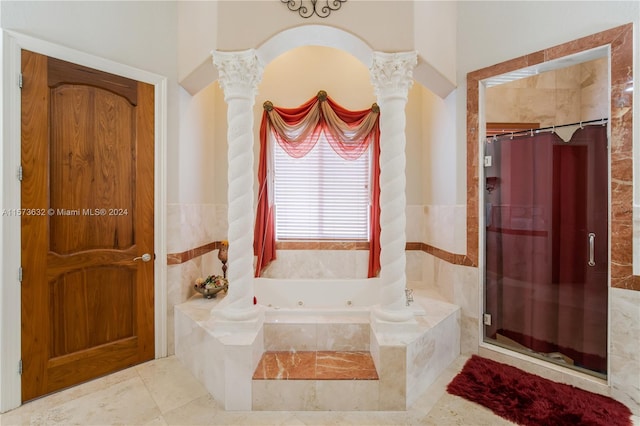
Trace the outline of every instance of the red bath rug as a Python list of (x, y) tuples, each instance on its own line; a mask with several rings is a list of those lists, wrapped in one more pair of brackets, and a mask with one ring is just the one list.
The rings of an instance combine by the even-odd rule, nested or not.
[(448, 392), (485, 406), (501, 417), (516, 423), (530, 426), (551, 425), (555, 426), (568, 425), (632, 426), (631, 412), (625, 405), (608, 397), (592, 393), (572, 386), (551, 381), (536, 375), (530, 374), (511, 366), (473, 355), (467, 362), (460, 373), (450, 382), (447, 388)]

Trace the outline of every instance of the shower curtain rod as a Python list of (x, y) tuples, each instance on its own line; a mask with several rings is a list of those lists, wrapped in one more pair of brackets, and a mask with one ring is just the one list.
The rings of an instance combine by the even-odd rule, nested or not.
[(573, 126), (579, 125), (581, 127), (586, 124), (596, 123), (600, 123), (603, 125), (607, 122), (609, 118), (600, 118), (602, 119), (597, 119), (567, 124), (552, 126), (545, 127), (541, 128), (524, 130), (520, 130), (513, 132), (508, 132), (497, 134), (486, 138), (489, 139), (494, 139), (498, 137), (510, 135), (511, 136), (530, 134), (532, 137), (534, 133), (538, 133), (545, 130), (554, 130), (558, 128)]

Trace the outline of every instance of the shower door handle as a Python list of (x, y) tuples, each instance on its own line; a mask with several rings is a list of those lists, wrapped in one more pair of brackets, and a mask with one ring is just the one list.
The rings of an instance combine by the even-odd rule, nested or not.
[(588, 235), (589, 255), (588, 265), (592, 267), (595, 266), (595, 233), (589, 233)]

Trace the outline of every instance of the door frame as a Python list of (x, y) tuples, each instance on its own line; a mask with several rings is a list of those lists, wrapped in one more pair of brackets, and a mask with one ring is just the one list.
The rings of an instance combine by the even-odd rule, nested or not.
[[(553, 71), (574, 64), (578, 64), (601, 58), (608, 58), (608, 90), (611, 95), (611, 89), (612, 51), (610, 41), (597, 41), (595, 45), (580, 49), (576, 52), (564, 54), (559, 57), (528, 65), (514, 66), (513, 70), (506, 72), (502, 69), (490, 73), (476, 80), (478, 87), (478, 106), (477, 110), (478, 130), (478, 138), (474, 143), (477, 148), (476, 155), (472, 161), (477, 165), (478, 180), (477, 185), (477, 216), (480, 222), (477, 233), (478, 237), (478, 252), (479, 318), (477, 323), (478, 337), (478, 349), (485, 349), (555, 371), (593, 380), (608, 385), (612, 384), (611, 363), (611, 305), (612, 301), (611, 266), (608, 267), (607, 278), (608, 299), (607, 304), (607, 372), (606, 378), (602, 378), (552, 363), (538, 358), (496, 345), (492, 342), (484, 341), (485, 327), (482, 319), (486, 308), (486, 269), (485, 265), (486, 255), (486, 233), (484, 224), (486, 223), (485, 193), (484, 143), (486, 139), (486, 91), (488, 81), (498, 76), (528, 69), (537, 68), (539, 72)], [(612, 110), (611, 97), (607, 97), (609, 116), (607, 128), (607, 171), (608, 181), (607, 206), (608, 212), (607, 231), (607, 251), (608, 265), (611, 264), (612, 241), (613, 234), (611, 222), (612, 208), (611, 177), (612, 162), (611, 141), (612, 123), (611, 119), (613, 115)], [(496, 68), (504, 63), (493, 65), (487, 69)], [(561, 46), (574, 42), (574, 40), (560, 45)], [(577, 387), (584, 387), (580, 383)]]
[[(167, 357), (167, 302), (166, 227), (166, 202), (167, 88), (168, 82), (166, 77), (16, 32), (4, 30), (2, 36), (1, 54), (2, 58), (1, 81), (3, 106), (0, 127), (3, 141), (0, 165), (0, 193), (2, 208), (17, 208), (21, 207), (20, 184), (17, 178), (17, 171), (20, 164), (21, 140), (21, 90), (18, 86), (18, 80), (21, 69), (21, 50), (26, 50), (151, 84), (155, 87), (154, 165), (154, 250), (156, 257), (154, 276), (155, 358)], [(20, 252), (21, 242), (20, 217), (3, 217), (0, 223), (0, 272), (0, 413), (21, 406), (21, 379), (18, 368), (21, 357), (21, 296), (18, 272), (21, 263)]]

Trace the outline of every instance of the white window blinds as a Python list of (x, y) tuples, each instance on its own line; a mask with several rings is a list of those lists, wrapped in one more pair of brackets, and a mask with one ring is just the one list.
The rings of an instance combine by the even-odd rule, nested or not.
[(344, 160), (330, 146), (322, 135), (312, 151), (302, 158), (292, 158), (274, 141), (274, 191), (276, 240), (353, 240), (364, 241), (368, 240), (369, 227), (370, 179), (370, 147), (358, 160)]

